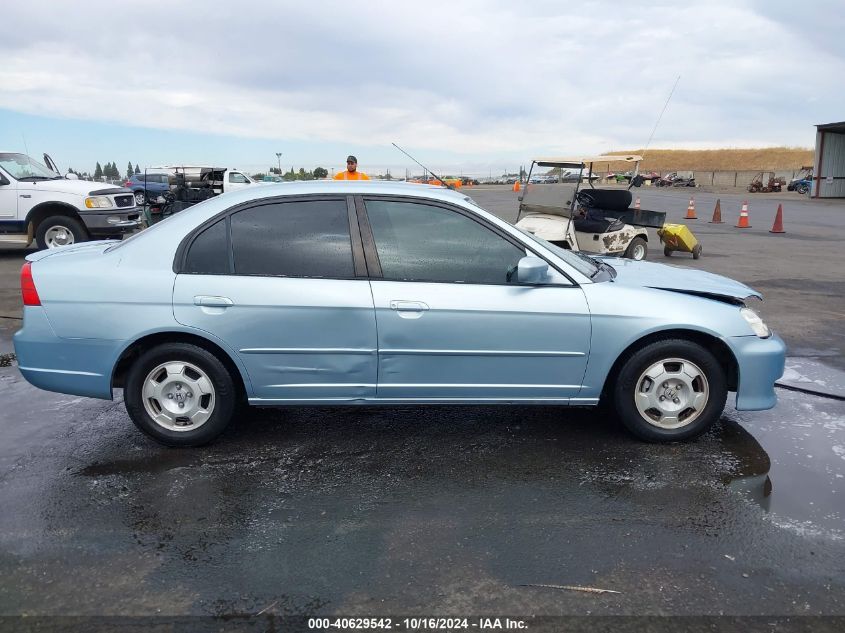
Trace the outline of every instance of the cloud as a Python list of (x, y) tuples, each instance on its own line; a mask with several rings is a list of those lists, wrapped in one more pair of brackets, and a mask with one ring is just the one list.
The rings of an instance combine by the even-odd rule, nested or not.
[(147, 1), (140, 10), (124, 11), (110, 2), (49, 3), (36, 1), (5, 7), (0, 33), (0, 108), (47, 116), (108, 121), (158, 129), (216, 133), (250, 138), (383, 145), (400, 138), (408, 146), (477, 160), (482, 157), (634, 148), (643, 146), (677, 74), (682, 78), (652, 146), (707, 147), (813, 143), (812, 123), (844, 119), (845, 89), (837, 79), (845, 75), (840, 31), (819, 41), (815, 30), (775, 16), (769, 2), (616, 3), (609, 0), (577, 3), (433, 2), (422, 4), (388, 2), (254, 3), (222, 7), (213, 3)]

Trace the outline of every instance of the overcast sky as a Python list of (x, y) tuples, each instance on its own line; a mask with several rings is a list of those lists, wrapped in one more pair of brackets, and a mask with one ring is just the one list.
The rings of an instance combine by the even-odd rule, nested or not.
[(400, 168), (411, 163), (389, 145), (393, 140), (436, 168), (482, 173), (514, 167), (541, 153), (592, 153), (643, 147), (678, 75), (682, 76), (651, 147), (701, 148), (782, 145), (813, 146), (815, 123), (845, 120), (845, 19), (842, 0), (808, 0), (803, 3), (755, 0), (659, 2), (586, 1), (338, 2), (183, 2), (148, 0), (127, 5), (112, 1), (49, 2), (30, 0), (4, 4), (0, 21), (0, 149), (20, 149), (24, 142), (34, 156), (48, 150), (62, 167), (92, 168), (94, 161), (116, 160), (123, 171), (128, 160), (144, 165), (185, 162), (215, 162), (256, 170), (275, 164), (274, 152), (283, 151), (282, 165), (342, 167), (346, 153), (358, 154), (362, 169)]

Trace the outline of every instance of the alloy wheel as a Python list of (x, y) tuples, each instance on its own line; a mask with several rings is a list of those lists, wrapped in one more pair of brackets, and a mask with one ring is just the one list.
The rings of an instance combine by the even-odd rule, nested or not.
[(693, 423), (703, 412), (709, 400), (709, 386), (705, 373), (695, 364), (682, 358), (668, 358), (654, 363), (641, 374), (636, 383), (636, 390), (634, 395), (636, 407), (642, 418), (650, 424), (662, 429), (678, 429)]
[(187, 362), (172, 361), (157, 365), (145, 378), (142, 389), (142, 398), (145, 410), (151, 419), (160, 426), (171, 431), (192, 431), (203, 425), (212, 415), (215, 405), (215, 389), (208, 375), (195, 365)]
[(48, 248), (56, 248), (74, 243), (75, 239), (73, 233), (66, 227), (59, 225), (49, 227), (45, 233), (44, 240)]

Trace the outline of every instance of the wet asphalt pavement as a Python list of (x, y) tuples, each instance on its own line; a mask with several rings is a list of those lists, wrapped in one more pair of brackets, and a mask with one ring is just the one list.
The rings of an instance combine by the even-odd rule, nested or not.
[[(605, 413), (547, 407), (440, 407), (254, 409), (210, 448), (170, 450), (150, 442), (133, 428), (121, 404), (47, 393), (28, 386), (13, 366), (0, 369), (0, 615), (156, 615), (317, 614), (710, 615), (845, 616), (845, 402), (779, 389), (779, 406), (767, 412), (737, 412), (729, 407), (714, 430), (693, 443), (659, 446), (634, 441)], [(818, 368), (842, 368), (841, 327), (825, 335), (826, 311), (845, 313), (841, 297), (822, 287), (827, 270), (792, 276), (796, 289), (766, 300), (766, 319), (785, 324), (789, 344), (803, 351), (796, 371), (811, 375)], [(714, 236), (698, 266), (737, 277), (776, 278), (779, 265), (760, 235), (746, 240), (747, 267), (721, 256)], [(806, 229), (813, 240), (793, 239), (799, 257), (805, 242), (824, 248), (826, 227)], [(575, 585), (615, 590), (618, 594), (585, 593), (535, 585)], [(841, 619), (814, 621), (812, 630), (838, 630)], [(788, 308), (803, 293), (804, 315)], [(503, 209), (513, 202), (497, 191)], [(15, 631), (20, 621), (0, 622)], [(654, 246), (650, 259), (663, 260)]]

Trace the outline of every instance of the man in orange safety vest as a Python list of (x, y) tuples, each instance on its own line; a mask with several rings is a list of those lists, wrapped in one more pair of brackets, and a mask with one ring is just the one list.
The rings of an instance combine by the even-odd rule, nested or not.
[(354, 155), (349, 155), (346, 162), (347, 166), (345, 171), (340, 171), (334, 175), (334, 180), (369, 180), (369, 177), (365, 173), (357, 171), (357, 159)]

